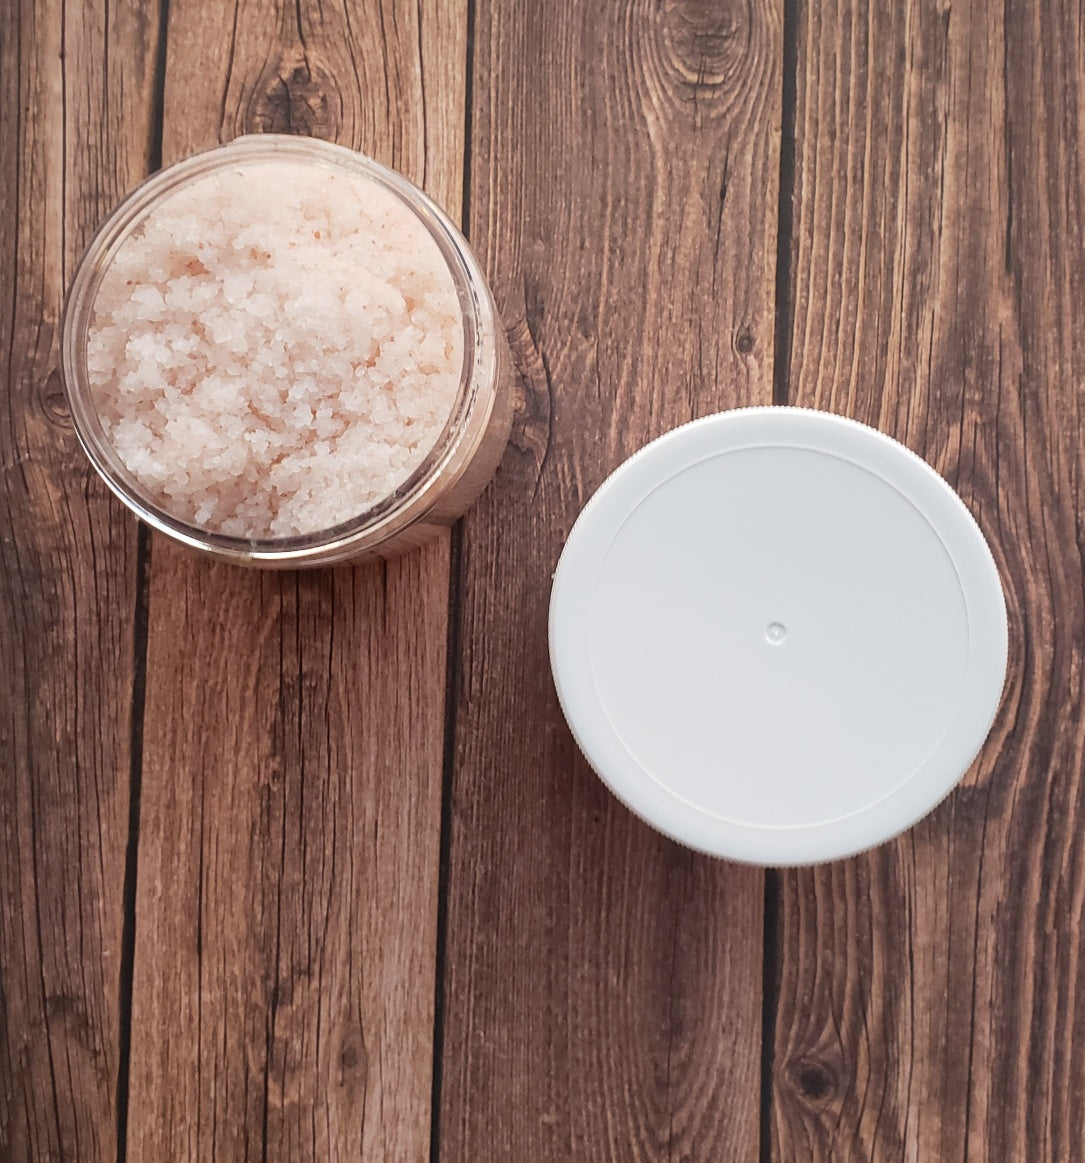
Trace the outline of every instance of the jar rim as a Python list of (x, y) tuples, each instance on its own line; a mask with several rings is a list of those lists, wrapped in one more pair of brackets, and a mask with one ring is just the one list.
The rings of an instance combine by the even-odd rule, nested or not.
[[(375, 548), (425, 516), (425, 499), (445, 467), (457, 457), (472, 413), (487, 402), (480, 400), (480, 386), (495, 375), (492, 335), (496, 314), (488, 286), (464, 236), (440, 207), (407, 178), (360, 152), (321, 139), (285, 134), (247, 135), (194, 154), (147, 177), (127, 195), (98, 228), (78, 264), (66, 298), (61, 325), (61, 372), (76, 433), (91, 463), (114, 494), (145, 523), (190, 547), (247, 564), (303, 564), (306, 560), (347, 557), (353, 547)], [(113, 259), (148, 215), (184, 185), (235, 165), (285, 160), (317, 163), (363, 175), (393, 195), (426, 230), (439, 249), (455, 288), (463, 325), (464, 353), (456, 397), (441, 433), (416, 469), (393, 491), (359, 514), (327, 529), (288, 537), (249, 538), (218, 532), (179, 518), (160, 505), (125, 465), (103, 429), (86, 370), (87, 339), (97, 291)]]

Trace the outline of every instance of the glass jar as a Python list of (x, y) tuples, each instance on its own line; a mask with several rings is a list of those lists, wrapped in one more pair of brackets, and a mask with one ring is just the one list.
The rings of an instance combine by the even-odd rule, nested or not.
[[(512, 361), (488, 285), (465, 239), (448, 217), (419, 189), (400, 175), (352, 150), (316, 139), (271, 134), (245, 137), (193, 156), (150, 177), (117, 208), (95, 235), (75, 274), (65, 307), (61, 337), (62, 371), (76, 432), (91, 462), (117, 497), (151, 527), (209, 556), (246, 565), (284, 568), (323, 565), (348, 559), (391, 555), (423, 542), (436, 528), (452, 524), (478, 495), (494, 473), (508, 439), (512, 412)], [(88, 341), (98, 289), (120, 248), (172, 194), (217, 171), (270, 160), (324, 166), (362, 176), (387, 191), (421, 223), (447, 265), (462, 317), (464, 352), (457, 393), (445, 428), (417, 468), (395, 490), (367, 509), (329, 529), (287, 537), (248, 538), (217, 532), (172, 515), (123, 463), (99, 417), (87, 364)]]

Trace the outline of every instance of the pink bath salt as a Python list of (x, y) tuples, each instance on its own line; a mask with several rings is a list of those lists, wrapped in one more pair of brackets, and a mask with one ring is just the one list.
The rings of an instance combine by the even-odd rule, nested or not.
[(277, 538), (318, 533), (361, 515), (395, 491), (420, 466), (444, 430), (457, 397), (464, 360), (464, 325), (453, 278), (436, 243), (412, 211), (371, 178), (323, 165), (262, 160), (200, 176), (159, 203), (120, 248), (103, 277), (92, 312), (87, 348), (88, 375), (103, 428), (127, 469), (166, 512), (204, 529), (244, 538)]

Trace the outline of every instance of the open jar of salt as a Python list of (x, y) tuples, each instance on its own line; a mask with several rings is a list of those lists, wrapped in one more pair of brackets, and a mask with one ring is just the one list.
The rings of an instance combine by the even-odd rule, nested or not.
[(401, 176), (349, 149), (314, 139), (261, 134), (201, 153), (153, 176), (124, 201), (99, 230), (76, 272), (66, 304), (61, 345), (63, 373), (75, 427), (90, 460), (116, 495), (150, 526), (213, 556), (248, 565), (295, 567), (398, 552), (459, 517), (492, 476), (507, 440), (512, 409), (511, 360), (489, 288), (462, 234), (433, 202)]

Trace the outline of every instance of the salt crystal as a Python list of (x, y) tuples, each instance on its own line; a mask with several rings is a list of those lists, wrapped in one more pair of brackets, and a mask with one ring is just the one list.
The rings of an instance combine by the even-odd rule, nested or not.
[(88, 335), (87, 369), (102, 424), (126, 467), (164, 510), (195, 525), (242, 538), (272, 538), (317, 533), (362, 514), (395, 490), (418, 468), (443, 431), (457, 396), (464, 357), (463, 321), (452, 277), (427, 228), (395, 196), (365, 176), (314, 164), (262, 160), (202, 175), (167, 197), (120, 247), (99, 286)]

